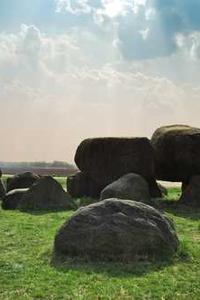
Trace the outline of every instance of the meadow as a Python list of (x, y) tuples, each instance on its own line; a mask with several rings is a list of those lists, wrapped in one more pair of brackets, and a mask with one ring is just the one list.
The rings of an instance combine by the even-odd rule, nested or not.
[[(180, 248), (177, 254), (170, 259), (158, 261), (145, 261), (132, 264), (113, 263), (91, 264), (69, 261), (62, 265), (56, 265), (51, 263), (54, 236), (59, 227), (72, 215), (74, 211), (25, 213), (17, 211), (5, 211), (0, 209), (0, 299), (13, 300), (43, 299), (48, 300), (55, 299), (96, 300), (127, 299), (138, 300), (157, 299), (164, 300), (183, 299), (200, 300), (200, 210), (170, 205), (177, 199), (180, 192), (180, 188), (168, 188), (168, 195), (164, 200), (170, 204), (164, 206), (166, 212), (174, 221), (180, 241)], [(75, 199), (77, 206), (89, 203), (91, 199)], [(64, 185), (66, 180), (62, 178), (55, 178)]]

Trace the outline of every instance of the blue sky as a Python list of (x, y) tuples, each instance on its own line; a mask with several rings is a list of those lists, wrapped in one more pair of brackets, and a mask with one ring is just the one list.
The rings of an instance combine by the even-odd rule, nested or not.
[(188, 123), (199, 127), (200, 89), (199, 83), (200, 71), (200, 0), (50, 0), (0, 0), (0, 100), (4, 126), (0, 127), (0, 134), (5, 137), (4, 146), (0, 151), (0, 160), (56, 160), (60, 159), (72, 161), (74, 152), (78, 144), (83, 138), (94, 136), (124, 136), (145, 135), (150, 136), (154, 129), (162, 124), (177, 123)]

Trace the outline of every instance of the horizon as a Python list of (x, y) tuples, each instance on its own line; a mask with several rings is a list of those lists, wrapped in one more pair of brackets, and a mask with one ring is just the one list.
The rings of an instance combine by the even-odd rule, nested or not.
[(0, 161), (11, 162), (53, 161), (58, 160), (73, 163), (76, 149), (82, 140), (93, 137), (124, 136), (145, 136), (149, 138), (159, 126), (174, 124), (186, 124), (196, 127), (200, 127), (199, 113), (200, 109), (200, 86), (199, 81), (200, 59), (200, 1), (172, 0), (168, 1), (154, 0), (45, 0), (2, 0), (0, 4), (0, 91), (1, 117), (0, 134), (2, 138), (0, 153)]

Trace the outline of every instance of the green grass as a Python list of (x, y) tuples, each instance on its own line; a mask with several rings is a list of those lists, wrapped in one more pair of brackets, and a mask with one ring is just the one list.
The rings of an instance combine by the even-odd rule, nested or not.
[[(128, 299), (135, 300), (139, 299), (143, 300), (152, 299), (169, 300), (178, 299), (183, 300), (193, 299), (200, 300), (200, 210), (195, 210), (183, 208), (171, 207), (167, 209), (167, 214), (174, 219), (181, 244), (179, 253), (169, 261), (151, 262), (142, 262), (135, 264), (124, 265), (119, 263), (93, 264), (80, 264), (69, 262), (62, 266), (54, 266), (50, 264), (55, 233), (64, 221), (71, 216), (72, 212), (40, 213), (34, 214), (22, 213), (18, 211), (6, 211), (0, 210), (0, 299), (7, 300), (43, 299), (47, 300), (56, 299), (100, 300), (107, 299)], [(176, 193), (170, 189), (169, 195)]]

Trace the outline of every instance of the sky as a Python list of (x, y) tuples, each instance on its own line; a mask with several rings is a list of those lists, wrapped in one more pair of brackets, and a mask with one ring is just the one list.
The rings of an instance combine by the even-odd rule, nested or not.
[(200, 15), (200, 0), (33, 0), (0, 0), (0, 7), (0, 137), (1, 135), (0, 161), (47, 161), (60, 160), (72, 162), (77, 147), (82, 140), (89, 137), (116, 136), (151, 136), (157, 127), (168, 124), (185, 124), (200, 127)]

